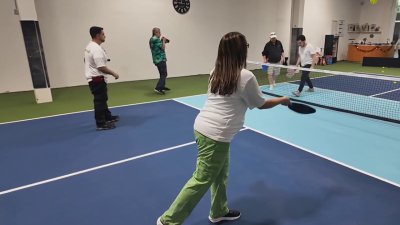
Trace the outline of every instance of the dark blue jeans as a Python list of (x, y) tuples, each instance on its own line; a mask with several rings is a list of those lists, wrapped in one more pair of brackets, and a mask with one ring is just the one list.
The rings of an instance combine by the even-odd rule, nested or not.
[(163, 90), (165, 87), (166, 80), (167, 76), (167, 68), (166, 61), (163, 61), (157, 64), (156, 65), (158, 69), (160, 76), (160, 78), (157, 84), (155, 89), (159, 90)]
[[(306, 82), (309, 87), (309, 88), (313, 88), (313, 85), (309, 76), (310, 72), (311, 71), (302, 71), (301, 79), (300, 84), (298, 90), (299, 92), (303, 92), (302, 91)], [(307, 64), (307, 65), (302, 66), (302, 68), (310, 68), (311, 66), (311, 64)]]

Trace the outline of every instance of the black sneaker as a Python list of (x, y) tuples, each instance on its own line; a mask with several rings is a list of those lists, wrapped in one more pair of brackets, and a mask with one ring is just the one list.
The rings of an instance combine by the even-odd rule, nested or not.
[(163, 95), (166, 93), (162, 90), (156, 89), (154, 89), (155, 92), (159, 94)]
[(111, 118), (105, 121), (109, 122), (113, 122), (114, 123), (119, 121), (120, 119), (120, 117), (118, 116), (111, 116)]
[(167, 87), (165, 87), (161, 90), (166, 91), (170, 91), (171, 89)]
[(211, 218), (209, 215), (209, 218), (210, 222), (215, 223), (217, 223), (223, 221), (230, 221), (235, 220), (239, 218), (240, 218), (241, 214), (239, 211), (233, 210), (229, 210), (229, 211), (225, 216), (217, 218)]
[(107, 130), (114, 129), (116, 127), (114, 123), (112, 122), (107, 122), (101, 125), (97, 125), (97, 126), (96, 130), (98, 131)]

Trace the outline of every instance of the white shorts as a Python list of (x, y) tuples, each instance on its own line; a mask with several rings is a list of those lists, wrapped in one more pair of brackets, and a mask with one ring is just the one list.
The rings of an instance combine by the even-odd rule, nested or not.
[[(280, 73), (280, 69), (282, 68), (278, 67), (270, 66), (268, 68), (268, 72), (267, 70), (268, 75), (278, 76)], [(269, 64), (276, 65), (282, 65), (279, 63), (271, 63)]]

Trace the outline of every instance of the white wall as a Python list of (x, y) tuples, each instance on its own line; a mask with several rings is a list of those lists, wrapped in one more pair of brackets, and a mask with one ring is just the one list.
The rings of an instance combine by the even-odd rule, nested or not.
[(390, 43), (393, 39), (393, 35), (395, 23), (394, 23), (396, 16), (396, 12), (397, 0), (380, 0), (377, 4), (373, 5), (370, 4), (369, 1), (364, 0), (364, 4), (361, 7), (361, 13), (360, 18), (358, 22), (361, 25), (366, 23), (371, 24), (376, 24), (381, 27), (382, 34), (374, 34), (376, 38), (369, 38), (369, 34), (361, 34), (356, 38), (361, 39), (365, 37), (369, 39), (366, 41), (377, 42), (387, 42), (388, 38)]
[(175, 12), (172, 6), (172, 1), (158, 0), (147, 1), (131, 0), (69, 0), (36, 0), (36, 6), (38, 17), (40, 23), (50, 80), (53, 87), (60, 87), (86, 84), (83, 73), (83, 51), (90, 38), (88, 32), (89, 26), (96, 25), (104, 27), (106, 35), (104, 46), (111, 59), (109, 66), (121, 74), (121, 81), (149, 79), (158, 77), (158, 72), (152, 63), (148, 42), (153, 27), (160, 27), (163, 34), (172, 41), (167, 47), (168, 68), (169, 76), (181, 76), (195, 74), (207, 73), (212, 69), (216, 56), (218, 43), (223, 34), (234, 30), (242, 32), (246, 35), (251, 46), (249, 56), (261, 60), (261, 52), (266, 40), (266, 34), (272, 31), (277, 31), (279, 25), (276, 21), (276, 6), (280, 0), (251, 0), (247, 1), (239, 0), (191, 0), (191, 10), (185, 15), (180, 15)]
[[(83, 55), (84, 48), (90, 40), (88, 30), (91, 25), (104, 26), (107, 38), (104, 45), (111, 59), (109, 66), (121, 74), (119, 82), (126, 81), (158, 78), (158, 72), (152, 63), (148, 42), (153, 27), (160, 27), (163, 34), (172, 41), (167, 47), (168, 67), (169, 76), (182, 76), (209, 72), (213, 66), (216, 56), (218, 43), (222, 35), (230, 31), (239, 31), (245, 34), (250, 44), (249, 59), (261, 61), (261, 52), (270, 32), (275, 31), (289, 55), (290, 27), (292, 0), (191, 0), (191, 8), (188, 14), (180, 15), (175, 12), (170, 1), (162, 0), (143, 1), (135, 0), (68, 0), (34, 0), (41, 29), (50, 80), (52, 87), (63, 87), (87, 84), (84, 78)], [(309, 42), (318, 47), (324, 47), (324, 34), (332, 34), (332, 20), (345, 20), (345, 29), (348, 23), (358, 23), (362, 21), (379, 24), (382, 20), (382, 42), (394, 32), (391, 26), (393, 14), (389, 15), (392, 0), (381, 0), (376, 6), (371, 6), (367, 0), (305, 0), (304, 7), (303, 24), (304, 32)], [(7, 59), (0, 62), (4, 69), (1, 77), (0, 92), (11, 91), (31, 90), (32, 86), (18, 16), (13, 15), (13, 0), (1, 1), (0, 26), (4, 32), (0, 43), (6, 52), (14, 52)], [(347, 59), (348, 39), (353, 37), (346, 33), (340, 40), (338, 60)], [(362, 6), (361, 1), (367, 2)]]
[[(311, 43), (315, 46), (324, 47), (324, 36), (327, 34), (332, 34), (332, 20), (345, 20), (344, 30), (344, 36), (339, 38), (339, 43), (338, 60), (343, 60), (347, 59), (348, 44), (350, 43), (349, 39), (361, 40), (362, 38), (367, 37), (370, 42), (386, 42), (388, 37), (392, 41), (394, 25), (396, 0), (381, 0), (375, 5), (371, 5), (368, 0), (306, 0), (305, 4), (303, 29), (304, 27), (304, 33), (310, 43)], [(375, 34), (373, 39), (369, 38), (369, 34), (351, 34), (347, 33), (347, 25), (355, 23), (363, 24), (366, 23), (374, 23), (381, 27), (382, 31), (382, 34)]]
[(286, 58), (290, 56), (290, 46), (291, 28), (290, 23), (291, 25), (292, 0), (278, 0), (277, 3), (277, 8), (273, 10), (278, 11), (278, 15), (276, 17), (277, 20), (276, 23), (278, 26), (276, 30), (278, 37), (278, 39), (282, 42), (284, 49)]
[(270, 40), (269, 36), (271, 32), (276, 32), (286, 51), (289, 49), (290, 27), (291, 0), (250, 0), (246, 1), (240, 0), (225, 0), (225, 4), (228, 2), (234, 6), (231, 10), (231, 14), (234, 22), (232, 29), (239, 31), (246, 35), (250, 46), (248, 54), (248, 60), (262, 61), (263, 58), (261, 54), (266, 43)]
[[(308, 42), (317, 47), (324, 48), (325, 35), (332, 34), (332, 20), (345, 20), (344, 28), (347, 32), (347, 24), (359, 20), (361, 11), (360, 5), (360, 1), (352, 0), (306, 0), (304, 12), (303, 33), (306, 37)], [(350, 35), (346, 32), (344, 32), (344, 36), (339, 38), (338, 60), (343, 60), (347, 59), (347, 52)]]
[(293, 4), (291, 12), (291, 17), (292, 15), (291, 22), (291, 27), (296, 28), (301, 28), (303, 27), (304, 13), (304, 9), (305, 1), (307, 0), (292, 0), (292, 4)]
[(27, 57), (18, 15), (14, 15), (14, 0), (0, 0), (0, 26), (1, 30), (0, 41), (0, 48), (2, 52), (2, 56), (0, 62), (0, 66), (1, 70), (0, 75), (0, 93), (7, 92), (12, 92), (29, 90), (33, 89)]

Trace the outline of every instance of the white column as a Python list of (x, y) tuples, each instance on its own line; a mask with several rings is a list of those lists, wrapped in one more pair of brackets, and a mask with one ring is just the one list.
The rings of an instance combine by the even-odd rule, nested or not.
[[(34, 0), (15, 0), (16, 6), (16, 13), (18, 13), (21, 22), (21, 26), (23, 30), (23, 34), (25, 31), (25, 46), (27, 51), (29, 64), (30, 64), (32, 81), (33, 82), (35, 98), (37, 103), (41, 103), (52, 102), (52, 95), (47, 74), (46, 63), (44, 60), (44, 56), (42, 55), (43, 49), (40, 47), (41, 41), (40, 33), (36, 31), (38, 31), (38, 20)], [(30, 22), (36, 23), (34, 24), (36, 32), (35, 35), (37, 36), (33, 38), (31, 32), (26, 32), (22, 25), (24, 21), (29, 23)], [(28, 47), (32, 50), (32, 46), (40, 55), (41, 63), (38, 63), (36, 59), (40, 57), (31, 53), (33, 51), (28, 51)], [(37, 46), (31, 44), (27, 46), (26, 38), (29, 39), (33, 39), (37, 42)], [(37, 73), (33, 76), (32, 68), (36, 68), (40, 67), (39, 71), (41, 71), (39, 79)], [(34, 56), (36, 60), (33, 60)], [(37, 85), (38, 82), (41, 85)], [(37, 68), (35, 71), (37, 72)]]
[(21, 21), (38, 21), (34, 0), (14, 0), (16, 1), (16, 5), (18, 9), (18, 13)]
[(303, 28), (304, 9), (305, 1), (306, 0), (292, 0), (292, 8), (291, 23), (291, 27), (294, 28)]

